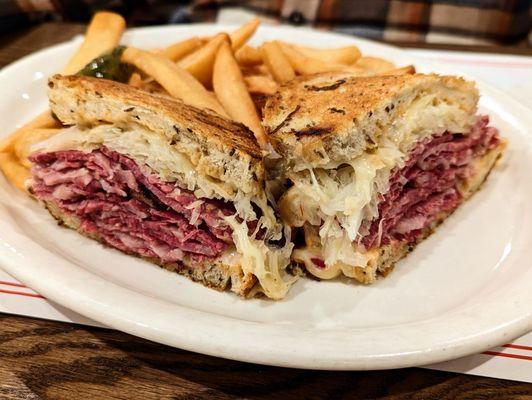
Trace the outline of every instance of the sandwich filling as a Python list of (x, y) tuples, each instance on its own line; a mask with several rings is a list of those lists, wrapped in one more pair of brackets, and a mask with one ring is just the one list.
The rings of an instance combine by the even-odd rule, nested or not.
[(183, 263), (218, 257), (232, 243), (231, 230), (224, 220), (225, 216), (234, 214), (234, 206), (218, 200), (196, 198), (193, 193), (183, 188), (164, 182), (147, 168), (142, 168), (130, 158), (103, 147), (88, 153), (75, 150), (39, 153), (32, 156), (30, 161), (34, 162), (32, 191), (34, 195), (42, 200), (54, 203), (62, 212), (79, 219), (82, 231), (97, 235), (107, 243), (125, 252), (154, 259), (161, 263)]
[[(478, 117), (470, 133), (464, 134), (446, 132), (419, 140), (407, 153), (389, 143), (383, 143), (335, 169), (309, 169), (290, 175), (293, 185), (281, 200), (282, 217), (291, 225), (304, 227), (306, 247), (294, 251), (293, 258), (305, 264), (308, 271), (322, 279), (330, 279), (341, 273), (368, 282), (372, 281), (377, 268), (375, 262), (382, 246), (414, 242), (434, 222), (460, 205), (469, 180), (474, 179), (476, 164), (502, 143), (496, 129), (488, 126), (488, 117)], [(369, 269), (371, 277), (360, 275), (361, 268), (366, 274)]]
[(479, 117), (471, 134), (467, 135), (446, 133), (418, 143), (401, 169), (393, 171), (388, 191), (383, 195), (378, 205), (378, 217), (372, 221), (365, 221), (362, 231), (366, 234), (360, 239), (366, 249), (388, 244), (395, 240), (413, 240), (442, 213), (454, 210), (462, 200), (461, 183), (470, 178), (476, 171), (472, 168), (473, 162), (500, 145), (500, 138), (496, 129), (488, 126), (488, 117)]
[(175, 269), (200, 268), (222, 259), (223, 264), (241, 271), (244, 276), (252, 273), (258, 281), (257, 289), (272, 298), (283, 298), (294, 280), (286, 276), (284, 271), (289, 262), (292, 248), (288, 232), (283, 232), (263, 192), (260, 196), (247, 192), (227, 193), (223, 184), (198, 173), (182, 153), (176, 151), (154, 132), (147, 133), (139, 127), (119, 127), (111, 125), (100, 125), (93, 128), (72, 127), (44, 142), (37, 144), (30, 159), (33, 164), (31, 190), (36, 197), (58, 209), (66, 217), (76, 220), (79, 230), (122, 251), (152, 260), (162, 265), (171, 264)]

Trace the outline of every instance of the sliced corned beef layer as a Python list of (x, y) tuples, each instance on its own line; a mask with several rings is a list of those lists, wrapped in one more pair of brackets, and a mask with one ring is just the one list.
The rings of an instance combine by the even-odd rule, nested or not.
[(361, 243), (368, 249), (397, 240), (413, 240), (443, 212), (449, 212), (458, 207), (463, 199), (456, 185), (471, 173), (470, 166), (473, 160), (501, 144), (497, 129), (489, 126), (489, 117), (479, 116), (470, 135), (446, 133), (420, 142), (411, 153), (403, 168), (392, 173), (389, 190), (378, 205), (379, 217), (369, 222), (369, 233), (361, 238)]
[(174, 184), (164, 182), (146, 166), (140, 166), (130, 158), (105, 148), (88, 153), (77, 151), (60, 151), (35, 154), (30, 158), (34, 164), (32, 190), (37, 198), (55, 203), (63, 213), (77, 217), (81, 223), (81, 228), (87, 232), (97, 234), (110, 245), (126, 252), (157, 259), (164, 263), (179, 262), (186, 256), (195, 259), (218, 257), (232, 242), (231, 231), (222, 217), (235, 213), (233, 205), (221, 201), (196, 197), (193, 193)]

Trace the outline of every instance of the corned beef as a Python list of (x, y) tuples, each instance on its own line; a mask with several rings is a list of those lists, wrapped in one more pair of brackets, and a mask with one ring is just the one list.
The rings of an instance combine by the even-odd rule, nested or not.
[(156, 259), (163, 263), (179, 263), (186, 256), (195, 260), (218, 257), (232, 242), (231, 231), (222, 217), (236, 213), (233, 205), (222, 201), (196, 197), (194, 193), (171, 183), (164, 182), (146, 166), (141, 166), (128, 157), (103, 147), (90, 153), (78, 151), (59, 151), (35, 154), (30, 158), (34, 164), (32, 190), (37, 198), (55, 203), (63, 213), (80, 219), (82, 229), (89, 233), (98, 234), (105, 242), (125, 252)]
[(488, 126), (489, 120), (488, 116), (479, 116), (470, 135), (446, 133), (418, 143), (401, 169), (392, 172), (389, 191), (384, 195), (378, 206), (379, 217), (372, 221), (365, 221), (369, 226), (369, 233), (361, 238), (361, 243), (368, 249), (392, 242), (394, 240), (403, 240), (412, 241), (443, 212), (454, 210), (462, 202), (462, 197), (457, 188), (459, 181), (469, 176), (471, 163), (474, 159), (483, 155), (489, 150), (497, 147), (500, 142), (497, 129)]

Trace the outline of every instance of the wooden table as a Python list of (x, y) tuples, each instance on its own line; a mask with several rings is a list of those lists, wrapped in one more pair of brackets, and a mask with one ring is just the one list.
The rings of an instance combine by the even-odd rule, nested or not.
[[(275, 368), (224, 360), (171, 348), (115, 331), (6, 315), (0, 314), (0, 399), (222, 399), (245, 398), (259, 399), (274, 398), (299, 399), (347, 398), (408, 399), (532, 399), (532, 385), (518, 382), (426, 370), (417, 368), (369, 372), (325, 372)], [(84, 30), (84, 25), (57, 23), (48, 23), (32, 29), (0, 38), (0, 67), (36, 50), (68, 39)], [(531, 54), (530, 48), (515, 51)]]

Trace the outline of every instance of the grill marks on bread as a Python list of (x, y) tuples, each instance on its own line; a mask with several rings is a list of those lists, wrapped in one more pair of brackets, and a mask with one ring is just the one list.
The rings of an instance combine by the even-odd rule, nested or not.
[(342, 84), (346, 83), (346, 79), (341, 79), (331, 84), (323, 86), (307, 85), (304, 86), (306, 90), (319, 92), (320, 91), (330, 91), (338, 89)]
[(318, 166), (332, 162), (342, 162), (353, 158), (377, 142), (380, 136), (387, 134), (394, 122), (403, 115), (413, 101), (424, 96), (434, 95), (454, 106), (459, 107), (471, 116), (475, 114), (478, 95), (473, 83), (460, 78), (421, 74), (394, 76), (355, 77), (340, 73), (329, 73), (297, 78), (280, 87), (279, 91), (269, 98), (263, 110), (263, 122), (274, 147), (293, 165), (300, 163)]

